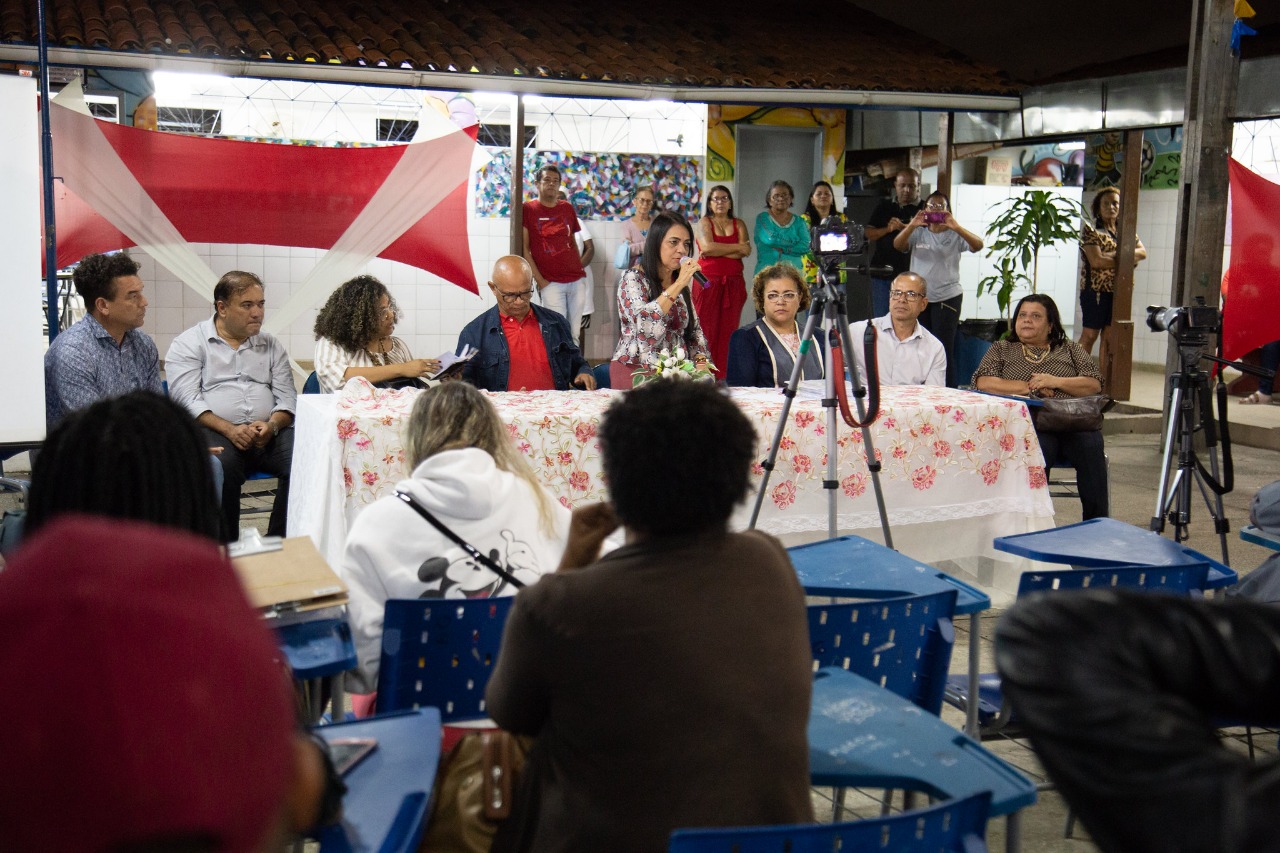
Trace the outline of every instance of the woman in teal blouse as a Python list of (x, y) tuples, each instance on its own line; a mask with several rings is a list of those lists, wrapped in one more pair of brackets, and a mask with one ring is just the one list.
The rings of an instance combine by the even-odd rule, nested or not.
[(794, 191), (786, 181), (777, 180), (771, 186), (766, 199), (767, 209), (759, 214), (755, 223), (755, 230), (757, 249), (755, 273), (769, 266), (779, 263), (789, 263), (798, 270), (803, 270), (803, 259), (809, 250), (809, 230), (805, 219), (790, 212), (794, 199)]

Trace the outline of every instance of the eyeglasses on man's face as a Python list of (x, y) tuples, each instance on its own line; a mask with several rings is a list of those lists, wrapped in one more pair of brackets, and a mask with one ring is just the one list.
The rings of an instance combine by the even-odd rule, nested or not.
[(511, 293), (499, 290), (495, 288), (495, 292), (504, 303), (510, 304), (522, 301), (530, 301), (534, 293), (533, 289)]
[(785, 302), (797, 299), (799, 295), (797, 291), (792, 291), (778, 292), (772, 291), (765, 294), (765, 300), (769, 302)]
[(924, 294), (915, 291), (891, 289), (889, 293), (891, 299), (901, 299), (912, 302), (922, 298)]

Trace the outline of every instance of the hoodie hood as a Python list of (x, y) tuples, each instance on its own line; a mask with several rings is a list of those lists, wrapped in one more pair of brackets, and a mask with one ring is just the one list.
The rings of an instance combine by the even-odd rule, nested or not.
[(485, 451), (474, 447), (439, 452), (420, 463), (408, 478), (397, 483), (396, 489), (409, 493), (430, 511), (459, 519), (477, 520), (493, 515), (510, 492), (514, 475), (498, 470), (493, 458)]

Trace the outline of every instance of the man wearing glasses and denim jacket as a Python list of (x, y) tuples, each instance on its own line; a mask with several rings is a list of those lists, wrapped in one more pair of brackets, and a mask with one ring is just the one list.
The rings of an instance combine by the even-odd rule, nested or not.
[(502, 392), (510, 390), (568, 390), (572, 384), (586, 390), (594, 390), (596, 386), (590, 366), (576, 344), (567, 319), (559, 313), (530, 304), (534, 293), (534, 273), (525, 258), (508, 255), (497, 259), (488, 285), (498, 304), (470, 322), (461, 332), (458, 342), (459, 351), (467, 344), (478, 352), (464, 367), (463, 378), (480, 389)]
[(850, 329), (859, 379), (864, 386), (867, 378), (863, 355), (863, 339), (868, 321), (876, 328), (876, 352), (879, 380), (882, 385), (946, 385), (946, 356), (942, 343), (917, 321), (928, 304), (926, 282), (920, 275), (908, 272), (897, 276), (891, 283), (889, 312), (884, 316), (851, 324)]

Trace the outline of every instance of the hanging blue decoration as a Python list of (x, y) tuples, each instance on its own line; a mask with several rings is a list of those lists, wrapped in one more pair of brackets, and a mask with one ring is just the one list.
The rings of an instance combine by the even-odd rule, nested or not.
[(1240, 43), (1243, 36), (1251, 36), (1256, 35), (1256, 30), (1252, 28), (1237, 18), (1233, 25), (1230, 43), (1230, 48), (1233, 54), (1239, 55), (1240, 51)]

